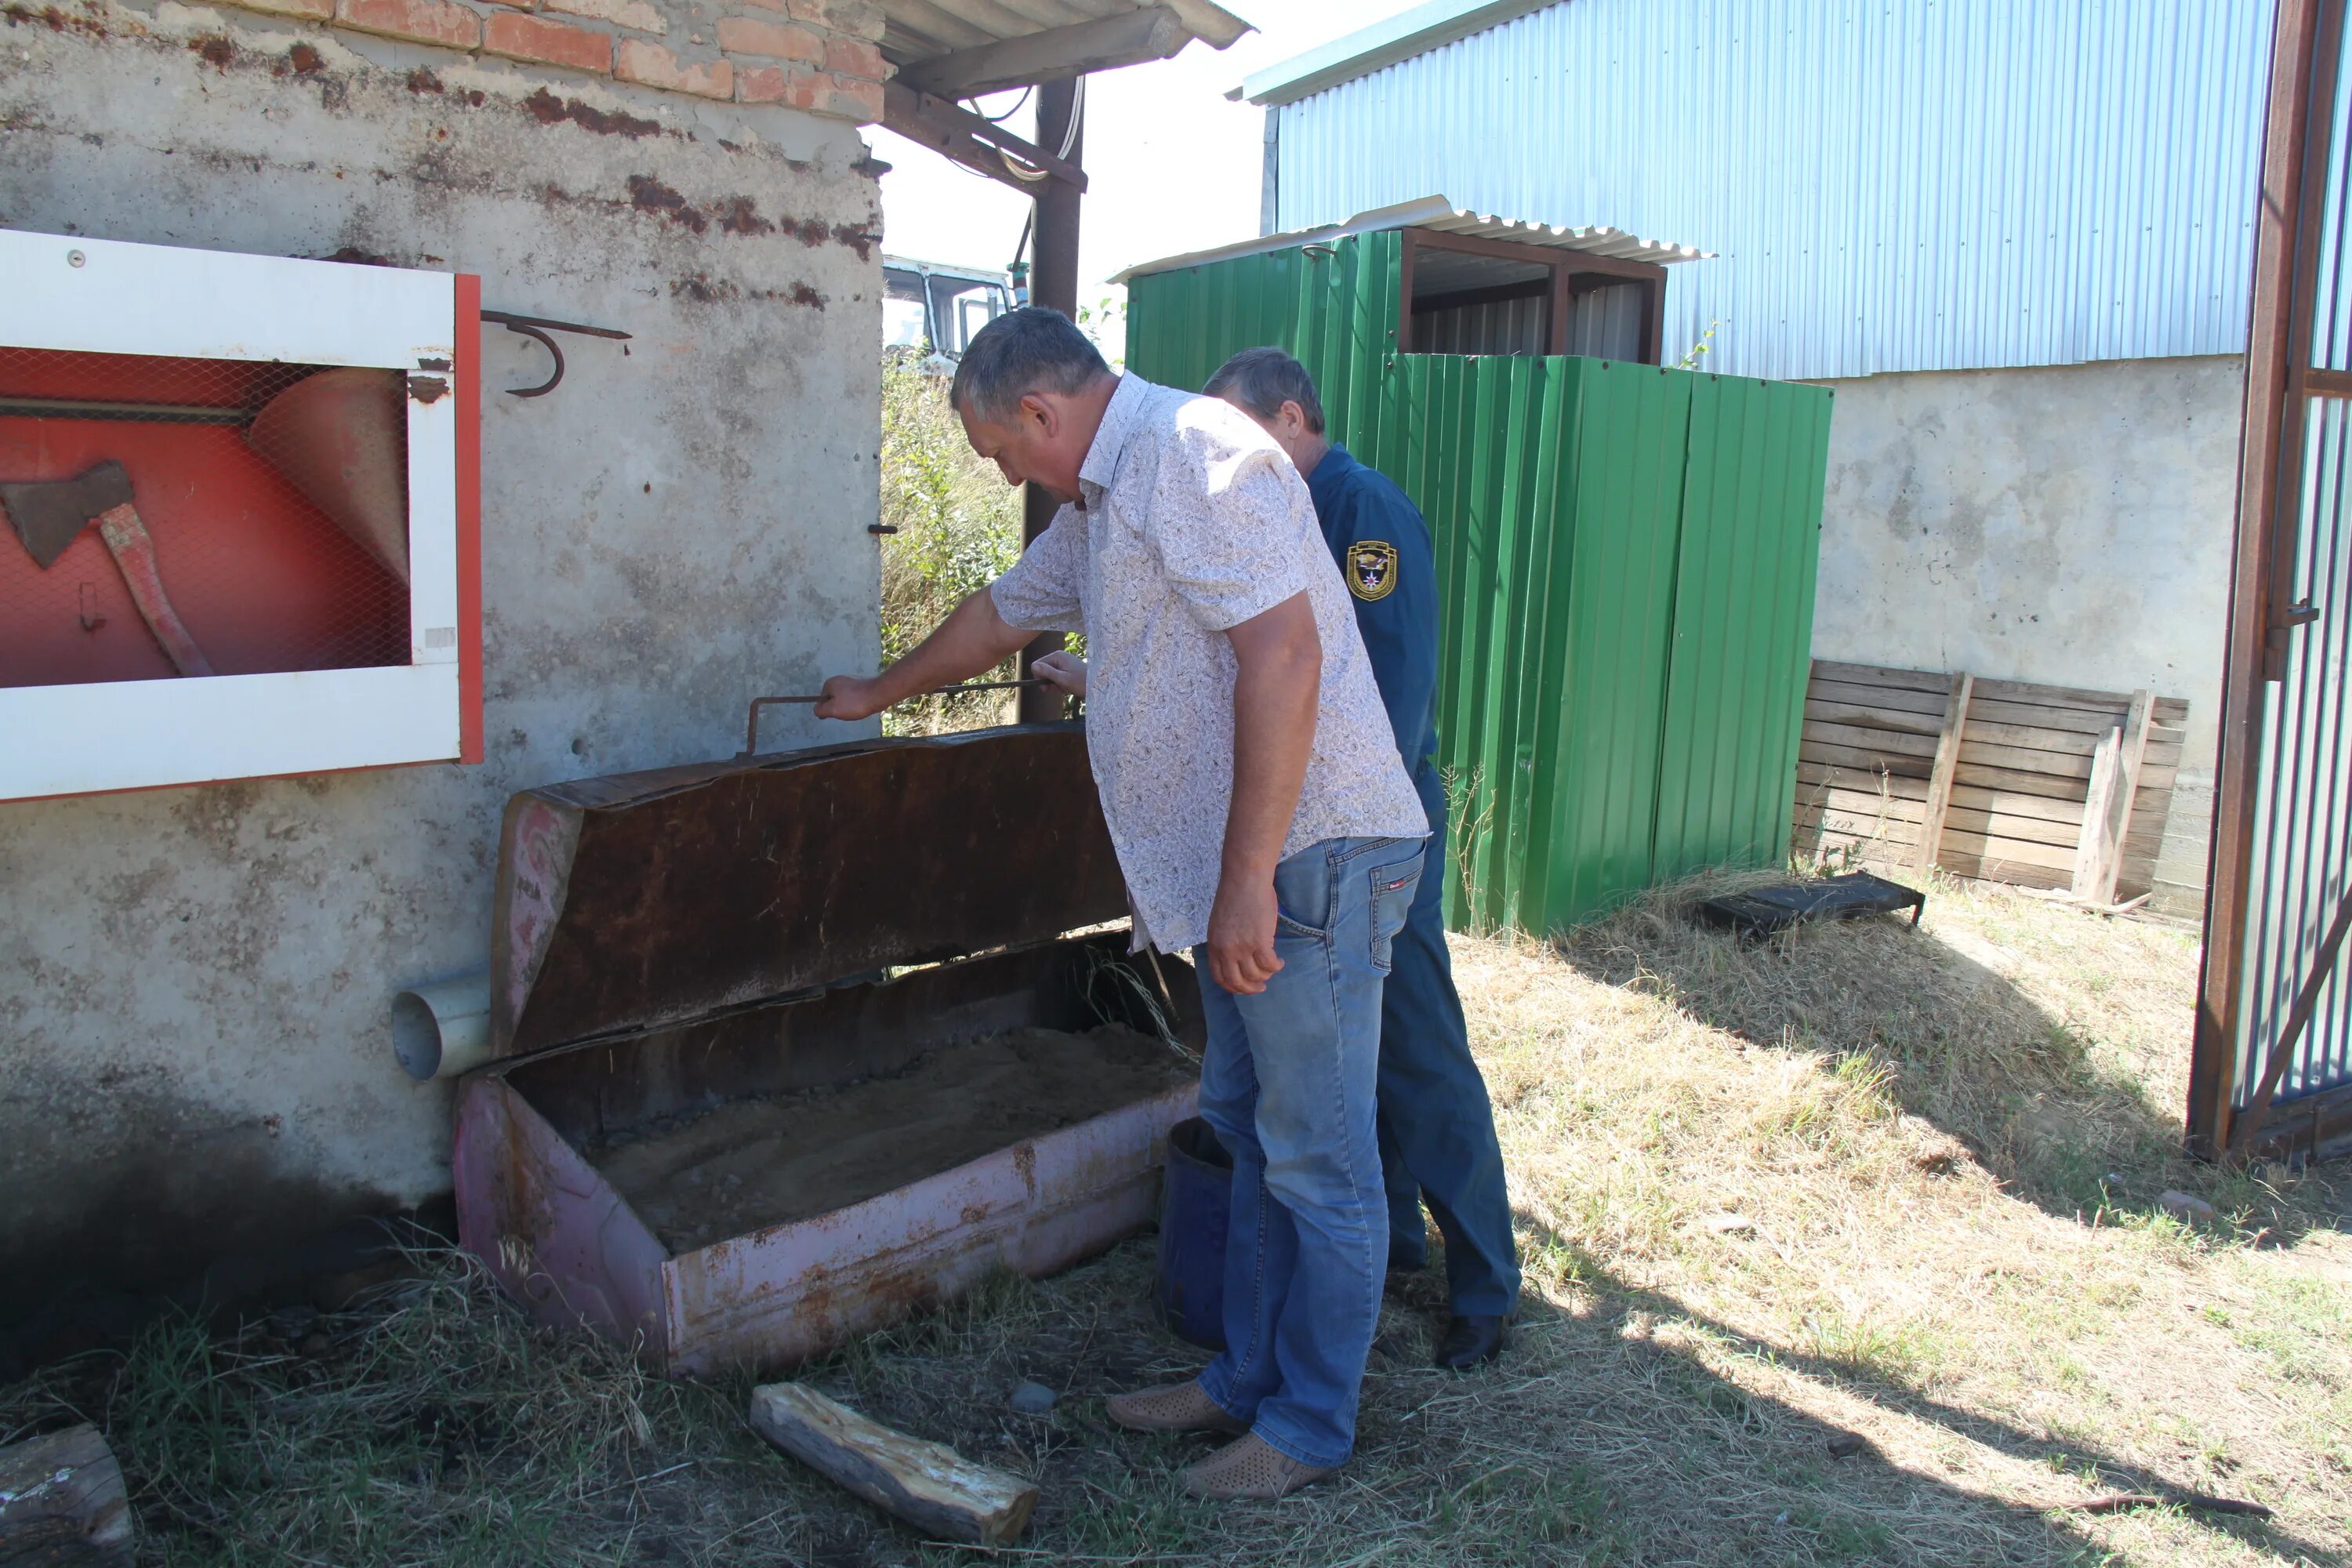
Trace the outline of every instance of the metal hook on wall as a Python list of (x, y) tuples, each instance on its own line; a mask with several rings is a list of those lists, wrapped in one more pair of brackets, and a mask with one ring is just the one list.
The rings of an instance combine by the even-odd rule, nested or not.
[(566, 363), (562, 352), (548, 332), (563, 331), (627, 342), (633, 335), (625, 331), (555, 320), (531, 317), (499, 310), (482, 310), (479, 319), (506, 326), (508, 330), (536, 341), (548, 350), (553, 360), (553, 373), (546, 382), (536, 386), (506, 389), (509, 395), (523, 397), (540, 397), (554, 390), (565, 377)]

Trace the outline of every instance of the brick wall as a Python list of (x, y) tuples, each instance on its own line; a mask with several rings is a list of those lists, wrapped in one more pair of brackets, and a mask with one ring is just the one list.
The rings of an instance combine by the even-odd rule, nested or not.
[[(884, 13), (867, 0), (216, 0), (229, 6), (468, 54), (513, 60), (710, 99), (788, 107), (858, 124), (873, 123), (882, 117), (882, 84), (892, 72), (878, 52)], [(43, 9), (13, 3), (0, 8), (14, 20), (49, 14)]]

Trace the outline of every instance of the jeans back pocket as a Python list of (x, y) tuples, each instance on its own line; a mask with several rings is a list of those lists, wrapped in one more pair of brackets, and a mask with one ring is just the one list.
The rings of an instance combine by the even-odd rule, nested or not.
[(1394, 860), (1372, 868), (1369, 874), (1371, 910), (1371, 961), (1374, 968), (1384, 975), (1392, 968), (1392, 940), (1403, 925), (1415, 897), (1423, 868), (1424, 850), (1416, 847), (1408, 858)]

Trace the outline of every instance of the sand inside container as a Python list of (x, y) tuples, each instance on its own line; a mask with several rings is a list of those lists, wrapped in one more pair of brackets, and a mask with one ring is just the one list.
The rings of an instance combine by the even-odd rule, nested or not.
[(941, 1047), (896, 1074), (830, 1088), (735, 1102), (646, 1124), (589, 1147), (587, 1157), (673, 1254), (839, 1208), (959, 1165), (1011, 1143), (1069, 1125), (1192, 1081), (1198, 1072), (1156, 1038), (1123, 1026), (1106, 1025), (1077, 1034), (1033, 1027)]

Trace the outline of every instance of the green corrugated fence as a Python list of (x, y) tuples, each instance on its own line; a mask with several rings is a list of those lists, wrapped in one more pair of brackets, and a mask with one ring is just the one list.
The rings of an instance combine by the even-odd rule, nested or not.
[(1234, 350), (1269, 342), (1294, 352), (1316, 376), (1334, 438), (1400, 483), (1431, 521), (1442, 582), (1441, 753), (1455, 810), (1448, 911), (1455, 924), (1549, 931), (1592, 917), (1652, 884), (1708, 866), (1774, 865), (1785, 852), (1807, 673), (1831, 399), (1826, 390), (1587, 359), (1394, 354), (1398, 300), (1397, 236), (1376, 234), (1134, 279), (1129, 293), (1129, 365), (1151, 380), (1195, 388)]

